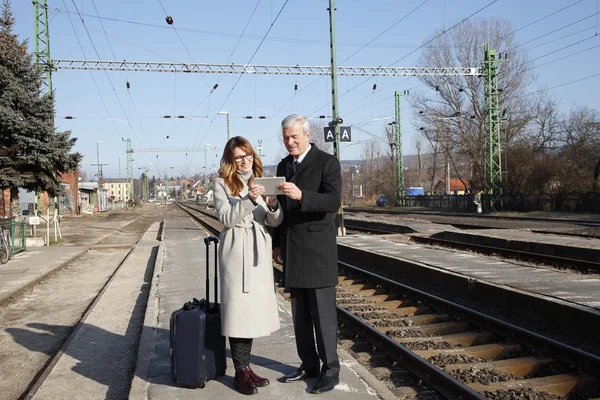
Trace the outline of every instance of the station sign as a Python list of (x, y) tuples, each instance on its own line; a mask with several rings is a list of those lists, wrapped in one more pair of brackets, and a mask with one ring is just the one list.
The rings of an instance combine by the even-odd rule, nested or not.
[[(351, 142), (351, 126), (340, 126), (340, 142)], [(334, 142), (336, 141), (334, 128), (328, 126), (323, 128), (324, 130), (324, 142)]]

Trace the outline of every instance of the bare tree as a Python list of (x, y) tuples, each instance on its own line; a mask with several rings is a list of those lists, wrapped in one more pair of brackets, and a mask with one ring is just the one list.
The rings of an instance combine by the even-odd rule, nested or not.
[[(483, 65), (484, 57), (483, 45), (489, 42), (490, 48), (509, 54), (499, 64), (500, 107), (503, 115), (511, 119), (503, 128), (505, 140), (510, 141), (521, 135), (529, 116), (525, 89), (534, 79), (525, 52), (517, 52), (511, 23), (503, 19), (491, 18), (489, 19), (468, 20), (442, 35), (427, 46), (418, 62), (420, 66), (435, 67), (479, 67)], [(439, 145), (456, 172), (461, 168), (454, 158), (455, 153), (463, 155), (466, 159), (462, 164), (468, 164), (478, 187), (482, 186), (482, 175), (483, 149), (485, 129), (484, 90), (485, 81), (482, 77), (464, 76), (424, 76), (420, 80), (432, 90), (411, 96), (410, 100), (414, 108), (418, 125), (426, 127), (425, 136), (430, 143), (438, 143), (443, 136), (443, 141)], [(432, 38), (443, 32), (439, 30), (432, 35)]]
[(568, 116), (564, 117), (560, 123), (560, 141), (562, 145), (560, 152), (562, 163), (560, 173), (560, 182), (566, 192), (575, 191), (583, 192), (591, 190), (598, 186), (597, 165), (600, 161), (600, 115), (597, 110), (592, 110), (586, 107), (574, 107)]

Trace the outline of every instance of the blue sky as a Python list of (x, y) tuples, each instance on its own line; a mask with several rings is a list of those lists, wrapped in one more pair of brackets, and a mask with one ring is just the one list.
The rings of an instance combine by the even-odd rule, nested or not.
[[(94, 172), (98, 148), (105, 177), (118, 177), (120, 161), (121, 176), (125, 176), (125, 144), (120, 138), (132, 138), (132, 148), (222, 147), (227, 139), (226, 118), (217, 111), (226, 111), (230, 114), (231, 134), (245, 136), (256, 146), (261, 139), (265, 164), (274, 164), (286, 153), (278, 137), (281, 119), (293, 112), (308, 116), (331, 115), (330, 77), (267, 75), (244, 75), (235, 86), (240, 75), (82, 71), (60, 70), (53, 74), (53, 85), (56, 92), (56, 127), (61, 130), (71, 129), (78, 140), (76, 150), (85, 155), (81, 169)], [(312, 65), (330, 65), (328, 0), (176, 0), (48, 0), (50, 13), (51, 57), (57, 59), (99, 59), (107, 60), (200, 62), (205, 63), (248, 63), (256, 51), (251, 64)], [(347, 66), (387, 66), (418, 48), (437, 29), (451, 26), (494, 0), (335, 0), (337, 60)], [(571, 7), (515, 33), (517, 45), (584, 18), (584, 20), (525, 46), (532, 59), (568, 47), (535, 62), (542, 63), (565, 57), (561, 60), (536, 68), (538, 78), (531, 91), (552, 87), (598, 74), (600, 62), (598, 15), (599, 0), (498, 0), (476, 16), (506, 18), (518, 29), (573, 3)], [(382, 135), (386, 120), (370, 121), (393, 115), (393, 91), (414, 88), (420, 85), (418, 78), (379, 78), (339, 77), (339, 111), (346, 124), (357, 124), (378, 135)], [(151, 175), (181, 175), (216, 170), (222, 151), (210, 151), (193, 153), (134, 153), (134, 175), (140, 174), (139, 168), (148, 167)], [(578, 82), (554, 88), (549, 91), (565, 112), (575, 105), (600, 109), (600, 75)], [(18, 36), (30, 39), (30, 50), (34, 45), (33, 4), (27, 0), (12, 1)], [(352, 143), (341, 147), (341, 159), (359, 159), (363, 144), (372, 137), (355, 130)], [(410, 111), (402, 111), (404, 154), (414, 153), (414, 134)], [(423, 2), (419, 9), (366, 47), (361, 48)], [(395, 66), (414, 66), (421, 51), (417, 51)], [(164, 115), (193, 115), (187, 119), (163, 119)], [(165, 10), (175, 20), (172, 27), (165, 22)], [(267, 116), (267, 119), (245, 119), (244, 116)], [(76, 7), (85, 22), (89, 36), (77, 14)], [(216, 82), (220, 85), (211, 95), (210, 90)], [(372, 91), (373, 82), (378, 84), (378, 90)], [(65, 121), (67, 114), (76, 118)], [(552, 41), (571, 34), (568, 38)]]

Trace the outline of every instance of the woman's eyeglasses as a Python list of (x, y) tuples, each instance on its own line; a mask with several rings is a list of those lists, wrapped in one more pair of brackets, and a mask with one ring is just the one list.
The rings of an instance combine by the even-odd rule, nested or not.
[(237, 163), (242, 163), (242, 162), (244, 158), (248, 161), (252, 161), (253, 159), (253, 155), (251, 154), (245, 154), (247, 155), (239, 156), (234, 157), (234, 161)]

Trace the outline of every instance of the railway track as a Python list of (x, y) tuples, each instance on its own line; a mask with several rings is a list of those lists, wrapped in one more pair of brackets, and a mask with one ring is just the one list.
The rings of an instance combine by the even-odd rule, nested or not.
[(488, 244), (477, 243), (418, 234), (413, 230), (405, 226), (372, 221), (345, 219), (345, 226), (348, 230), (373, 234), (399, 234), (414, 233), (409, 239), (414, 242), (428, 245), (444, 247), (461, 250), (467, 250), (486, 255), (500, 256), (505, 258), (553, 266), (559, 268), (567, 268), (574, 269), (580, 272), (600, 273), (600, 262), (594, 259), (593, 249), (582, 249), (574, 255), (578, 257), (567, 257), (557, 250), (551, 253), (546, 253), (539, 251), (530, 251), (513, 247), (515, 243), (511, 242), (496, 246)]
[[(88, 250), (65, 262), (64, 266), (45, 275), (5, 300), (0, 307), (0, 322), (4, 334), (0, 336), (0, 368), (5, 374), (0, 384), (0, 399), (29, 399), (34, 397), (63, 356), (70, 357), (85, 356), (81, 354), (75, 355), (66, 351), (82, 329), (89, 328), (86, 322), (111, 284), (129, 259), (141, 237), (157, 218), (155, 213), (137, 216), (128, 225), (114, 230), (113, 234), (90, 246)], [(115, 375), (122, 371), (121, 386), (112, 388), (113, 392), (129, 390), (129, 377), (126, 371), (126, 362), (135, 362), (133, 356), (123, 354), (121, 359), (124, 365), (113, 366)], [(135, 346), (138, 336), (132, 335), (119, 341)], [(79, 361), (85, 364), (85, 358)]]
[[(378, 378), (385, 380), (398, 397), (482, 399), (486, 398), (497, 399), (528, 398), (533, 399), (584, 399), (599, 396), (600, 378), (596, 375), (600, 369), (600, 357), (495, 318), (340, 261), (340, 275), (337, 289), (338, 317), (341, 328), (340, 344), (353, 351), (356, 358), (369, 366)], [(179, 205), (215, 235), (222, 228), (213, 214), (193, 207)]]

